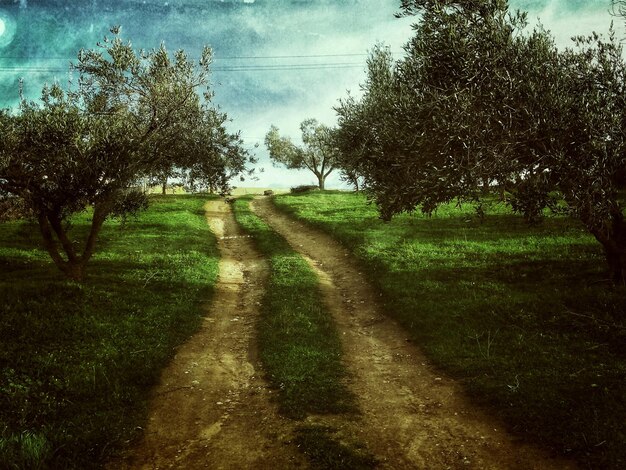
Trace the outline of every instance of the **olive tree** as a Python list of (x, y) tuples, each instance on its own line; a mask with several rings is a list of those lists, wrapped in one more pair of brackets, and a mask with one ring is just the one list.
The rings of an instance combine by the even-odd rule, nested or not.
[(255, 159), (243, 150), (243, 142), (239, 133), (229, 133), (225, 127), (228, 120), (227, 115), (213, 108), (203, 107), (201, 116), (191, 134), (189, 139), (191, 146), (187, 153), (193, 157), (184, 166), (187, 181), (194, 187), (199, 186), (206, 187), (212, 192), (228, 193), (230, 189), (229, 182), (232, 178), (238, 176), (242, 182), (247, 177), (254, 177), (254, 168), (247, 168), (247, 163), (256, 163)]
[(552, 152), (546, 152), (546, 164), (549, 168), (548, 186), (562, 192), (572, 215), (578, 218), (602, 245), (614, 280), (618, 282), (626, 282), (626, 224), (624, 220), (624, 209), (618, 193), (623, 186), (622, 179), (626, 165), (626, 66), (624, 62), (621, 45), (612, 34), (607, 41), (595, 35), (588, 38), (577, 38), (578, 49), (563, 54), (563, 66), (567, 74), (567, 89), (563, 100), (566, 104), (562, 120), (563, 127), (560, 133), (556, 134)]
[(314, 119), (307, 119), (300, 124), (302, 135), (303, 146), (295, 145), (290, 138), (280, 136), (278, 128), (272, 125), (265, 138), (265, 144), (270, 154), (270, 158), (276, 163), (281, 164), (290, 169), (308, 169), (317, 177), (319, 189), (323, 190), (326, 178), (336, 169), (337, 154), (331, 128), (319, 123)]
[[(203, 120), (202, 92), (208, 82), (211, 51), (205, 47), (197, 64), (189, 60), (183, 51), (176, 52), (172, 57), (163, 46), (153, 51), (135, 51), (130, 43), (122, 40), (117, 29), (112, 29), (113, 37), (105, 39), (95, 50), (81, 50), (74, 68), (78, 74), (77, 87), (66, 92), (57, 85), (43, 88), (40, 102), (22, 100), (19, 110), (14, 113), (4, 112), (0, 121), (2, 136), (0, 143), (0, 191), (22, 198), (37, 220), (45, 247), (54, 262), (67, 277), (80, 281), (84, 278), (86, 265), (94, 252), (98, 234), (107, 217), (133, 209), (129, 192), (139, 178), (148, 177), (171, 166), (191, 164), (189, 150), (212, 145), (207, 130), (197, 132), (198, 123), (221, 126), (221, 123)], [(86, 239), (79, 243), (71, 237), (69, 220), (72, 215), (89, 207), (93, 210), (92, 223)]]
[(406, 46), (406, 57), (394, 63), (388, 51), (378, 46), (371, 55), (362, 99), (346, 98), (337, 107), (339, 118), (338, 140), (344, 166), (351, 165), (365, 180), (366, 189), (379, 206), (382, 218), (389, 220), (396, 213), (420, 208), (430, 214), (438, 205), (456, 198), (478, 200), (484, 183), (495, 183), (513, 193), (512, 206), (532, 220), (548, 205), (555, 191), (566, 201), (568, 213), (578, 218), (603, 246), (613, 279), (623, 282), (626, 272), (626, 231), (617, 191), (624, 171), (625, 90), (624, 67), (620, 46), (612, 36), (605, 40), (596, 35), (578, 39), (575, 47), (559, 52), (551, 36), (541, 28), (527, 33), (524, 13), (510, 13), (505, 0), (407, 0), (403, 2), (404, 14), (419, 14), (414, 35)]

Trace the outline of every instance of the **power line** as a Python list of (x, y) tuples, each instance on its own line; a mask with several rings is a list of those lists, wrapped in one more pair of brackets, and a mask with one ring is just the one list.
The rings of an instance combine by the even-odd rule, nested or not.
[(361, 68), (365, 65), (361, 63), (328, 63), (324, 64), (296, 64), (274, 65), (260, 65), (256, 66), (252, 65), (230, 66), (226, 67), (216, 67), (211, 70), (215, 71), (222, 71), (226, 72), (241, 71), (281, 71), (304, 70), (319, 70), (332, 69), (355, 68)]
[(222, 57), (216, 56), (214, 60), (228, 60), (251, 59), (278, 59), (301, 58), (312, 58), (335, 57), (346, 57), (365, 56), (369, 55), (365, 53), (343, 53), (341, 54), (321, 54), (299, 55), (287, 55), (265, 56), (240, 56)]
[[(217, 65), (210, 69), (214, 72), (262, 72), (266, 71), (285, 72), (339, 69), (362, 68), (365, 63), (357, 62), (311, 62), (307, 63), (240, 63)], [(237, 56), (215, 57), (215, 62), (223, 61), (252, 60), (272, 60), (305, 59), (367, 57), (367, 53), (336, 53), (334, 54), (303, 54), (283, 55)], [(0, 65), (0, 72), (34, 74), (59, 73), (69, 73), (69, 68), (62, 68), (58, 65), (48, 65), (44, 64), (31, 65)], [(57, 56), (39, 56), (35, 57), (23, 56), (0, 56), (0, 59), (15, 60), (68, 61), (74, 60)]]
[[(319, 70), (341, 69), (360, 68), (364, 67), (364, 63), (358, 63), (351, 62), (347, 63), (323, 63), (301, 64), (280, 64), (238, 65), (218, 67), (213, 67), (210, 71), (217, 72), (242, 72), (265, 71), (296, 71)], [(0, 66), (0, 72), (27, 73), (69, 73), (70, 69), (56, 67), (36, 66)]]
[[(310, 54), (288, 55), (274, 55), (252, 56), (231, 56), (219, 57), (219, 55), (213, 58), (215, 61), (222, 60), (245, 60), (268, 59), (280, 59), (303, 58), (313, 58), (336, 57), (348, 57), (367, 56), (370, 54), (364, 53), (336, 53), (334, 54)], [(5, 59), (18, 60), (22, 59), (35, 60), (65, 60), (67, 61), (76, 60), (76, 57), (46, 56), (24, 56), (0, 56), (0, 59)], [(402, 54), (399, 52), (394, 52), (393, 55)], [(197, 60), (197, 58), (190, 58), (193, 60)]]

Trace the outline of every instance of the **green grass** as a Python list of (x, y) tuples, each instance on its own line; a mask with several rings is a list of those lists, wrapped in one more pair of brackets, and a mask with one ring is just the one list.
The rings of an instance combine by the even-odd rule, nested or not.
[(626, 456), (626, 289), (609, 286), (601, 247), (575, 221), (561, 217), (549, 217), (541, 225), (530, 227), (503, 207), (494, 205), (482, 223), (471, 206), (444, 206), (431, 218), (418, 214), (403, 214), (384, 224), (362, 195), (334, 192), (276, 196), (276, 206), (330, 233), (354, 251), (383, 295), (386, 310), (401, 322), (412, 338), (438, 366), (459, 380), (474, 400), (501, 416), (515, 433), (547, 445), (594, 468), (625, 468)]
[(341, 359), (341, 346), (337, 331), (330, 315), (323, 305), (316, 275), (303, 258), (293, 251), (285, 240), (257, 217), (249, 208), (249, 198), (237, 199), (234, 205), (236, 219), (245, 231), (252, 235), (261, 253), (268, 258), (270, 266), (270, 276), (262, 304), (261, 318), (258, 330), (259, 354), (272, 385), (278, 390), (280, 411), (287, 416), (294, 418), (302, 418), (309, 414), (336, 413), (350, 410), (353, 405), (353, 400), (343, 383), (345, 372)]
[[(336, 414), (358, 412), (354, 398), (344, 384), (346, 372), (341, 359), (342, 353), (339, 336), (330, 314), (324, 306), (317, 276), (304, 259), (290, 247), (286, 240), (275, 232), (251, 211), (249, 205), (250, 197), (243, 197), (234, 203), (235, 218), (245, 231), (252, 235), (261, 253), (269, 260), (270, 274), (262, 304), (261, 317), (258, 328), (259, 354), (270, 382), (278, 392), (278, 404), (280, 412), (293, 419), (302, 419), (311, 414)], [(314, 469), (335, 469), (356, 470), (375, 467), (376, 462), (363, 446), (355, 442), (344, 442), (334, 429), (324, 426), (304, 425), (297, 428), (294, 440), (300, 451), (306, 455)]]
[[(30, 222), (13, 222), (0, 224), (0, 446), (0, 468), (96, 468), (126, 442), (137, 436), (137, 427), (144, 425), (148, 393), (177, 346), (199, 327), (202, 316), (201, 304), (210, 299), (218, 270), (218, 256), (214, 238), (207, 227), (202, 208), (207, 197), (185, 196), (152, 197), (150, 209), (124, 226), (115, 220), (107, 222), (101, 234), (96, 253), (88, 266), (88, 278), (83, 285), (64, 280), (40, 246), (38, 228)], [(74, 231), (85, 234), (90, 214), (81, 214), (73, 219)]]

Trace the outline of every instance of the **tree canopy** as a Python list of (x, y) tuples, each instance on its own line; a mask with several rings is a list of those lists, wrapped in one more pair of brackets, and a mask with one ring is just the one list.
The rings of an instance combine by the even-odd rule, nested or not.
[[(139, 178), (149, 177), (174, 167), (190, 168), (210, 160), (210, 167), (198, 176), (214, 178), (222, 188), (229, 184), (226, 176), (245, 169), (247, 154), (239, 145), (239, 135), (228, 133), (224, 127), (225, 117), (210, 106), (210, 95), (207, 88), (211, 61), (211, 51), (207, 46), (196, 64), (182, 50), (170, 55), (163, 45), (152, 51), (136, 51), (119, 37), (119, 29), (113, 28), (113, 38), (106, 38), (96, 49), (79, 51), (77, 63), (73, 67), (78, 73), (78, 83), (64, 91), (59, 85), (45, 86), (39, 102), (23, 100), (17, 112), (2, 111), (0, 122), (3, 139), (0, 143), (0, 191), (23, 199), (38, 222), (46, 248), (55, 263), (69, 278), (83, 280), (86, 264), (93, 254), (98, 233), (107, 217), (132, 209), (131, 199), (140, 203), (141, 198), (129, 197)], [(94, 211), (91, 230), (86, 240), (77, 245), (69, 235), (67, 220), (71, 215), (89, 207)]]
[(290, 138), (280, 136), (278, 128), (272, 125), (265, 138), (265, 144), (270, 154), (270, 158), (276, 163), (281, 164), (290, 169), (308, 169), (315, 175), (318, 180), (319, 189), (324, 189), (326, 179), (336, 167), (337, 154), (331, 129), (314, 119), (307, 119), (302, 122), (300, 126), (303, 144), (302, 146), (295, 145)]
[(509, 192), (508, 201), (531, 221), (556, 199), (563, 200), (569, 213), (579, 219), (604, 247), (613, 277), (622, 281), (626, 273), (626, 230), (618, 194), (620, 174), (624, 171), (625, 92), (624, 65), (620, 43), (611, 35), (606, 40), (597, 35), (577, 39), (573, 47), (560, 52), (548, 32), (538, 27), (528, 33), (525, 13), (511, 13), (505, 0), (415, 0), (403, 2), (403, 14), (419, 14), (411, 40), (405, 46), (406, 56), (396, 62), (383, 45), (371, 51), (362, 99), (346, 98), (338, 105), (339, 125), (336, 142), (341, 151), (340, 164), (363, 177), (368, 194), (379, 206), (382, 218), (389, 220), (394, 214), (419, 208), (429, 214), (440, 204), (456, 199), (480, 201), (482, 188), (493, 185)]

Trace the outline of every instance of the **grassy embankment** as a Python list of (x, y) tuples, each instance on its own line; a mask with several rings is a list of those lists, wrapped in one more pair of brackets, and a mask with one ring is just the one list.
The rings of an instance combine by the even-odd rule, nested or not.
[(504, 418), (512, 431), (543, 443), (594, 468), (625, 468), (626, 459), (626, 289), (609, 286), (601, 247), (575, 221), (562, 217), (548, 217), (541, 225), (530, 227), (502, 206), (493, 206), (482, 224), (471, 206), (444, 206), (431, 218), (418, 214), (396, 216), (390, 224), (379, 220), (374, 206), (368, 205), (361, 194), (324, 192), (295, 196), (289, 195), (275, 197), (276, 206), (330, 233), (355, 252), (382, 293), (387, 311), (401, 322), (413, 339), (439, 367), (460, 380), (472, 397)]
[[(292, 418), (301, 419), (311, 414), (354, 412), (354, 401), (344, 384), (345, 370), (341, 361), (341, 346), (337, 331), (329, 313), (322, 303), (318, 278), (302, 257), (292, 250), (289, 244), (251, 211), (249, 205), (250, 197), (238, 199), (234, 204), (235, 214), (238, 222), (246, 232), (252, 235), (260, 252), (267, 257), (270, 267), (270, 275), (263, 300), (258, 332), (259, 354), (270, 382), (278, 391), (278, 403), (280, 412)], [(316, 468), (371, 468), (372, 459), (355, 444), (339, 443), (334, 434), (336, 430), (319, 426), (300, 426), (296, 440), (302, 451), (309, 457)]]
[[(174, 352), (174, 347), (182, 342), (199, 327), (202, 314), (201, 303), (209, 299), (217, 278), (218, 262), (215, 240), (207, 226), (202, 207), (207, 197), (193, 196), (153, 197), (149, 210), (123, 226), (116, 220), (108, 221), (101, 234), (97, 252), (88, 267), (88, 279), (83, 285), (63, 280), (45, 252), (41, 251), (37, 225), (23, 221), (0, 224), (0, 468), (95, 468), (123, 442), (132, 439), (145, 418), (147, 393), (158, 378), (161, 369)], [(74, 231), (85, 233), (89, 215), (83, 214), (73, 219)]]

